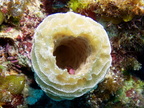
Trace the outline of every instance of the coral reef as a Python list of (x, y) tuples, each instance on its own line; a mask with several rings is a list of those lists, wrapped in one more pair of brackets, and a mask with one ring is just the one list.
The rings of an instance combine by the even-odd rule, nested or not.
[[(35, 85), (30, 83), (34, 81), (32, 78), (33, 73), (30, 68), (31, 65), (29, 57), (30, 53), (32, 36), (34, 32), (34, 26), (38, 26), (37, 25), (45, 15), (41, 16), (41, 11), (32, 14), (28, 13), (29, 10), (25, 10), (27, 9), (22, 7), (24, 6), (30, 7), (28, 6), (32, 4), (26, 5), (29, 2), (25, 1), (20, 1), (18, 0), (14, 1), (3, 1), (0, 3), (1, 11), (0, 11), (2, 15), (1, 14), (0, 39), (0, 80), (1, 84), (0, 93), (1, 98), (0, 103), (0, 107), (5, 108), (13, 108), (20, 107), (27, 108), (27, 104), (25, 102), (25, 98), (27, 93), (25, 89), (27, 88), (28, 84), (34, 86), (32, 85)], [(34, 14), (39, 14), (39, 17), (35, 17), (36, 15)], [(15, 19), (17, 19), (18, 17), (17, 23), (15, 23)], [(28, 22), (30, 18), (33, 19), (29, 22)], [(27, 23), (22, 23), (26, 21), (27, 19)], [(28, 76), (31, 79), (27, 79)], [(27, 16), (26, 14), (31, 14), (29, 15)], [(12, 8), (14, 9), (12, 11), (11, 7)], [(1, 18), (5, 17), (4, 18), (4, 19)], [(18, 7), (20, 8), (15, 8)]]
[(1, 0), (0, 2), (0, 6), (1, 10), (0, 8), (1, 11), (4, 15), (4, 22), (14, 26), (18, 24), (20, 19), (21, 18), (23, 14), (27, 4), (27, 0), (10, 0), (12, 1), (6, 0)]
[(115, 24), (117, 24), (123, 21), (127, 22), (133, 19), (133, 17), (137, 15), (141, 15), (144, 14), (144, 4), (142, 0), (118, 0), (120, 1), (112, 0), (80, 0), (70, 0), (69, 3), (69, 7), (74, 11), (83, 14), (87, 16), (89, 16), (97, 20), (100, 18), (106, 21), (110, 21)]
[[(67, 108), (124, 108), (144, 108), (144, 81), (144, 37), (144, 4), (143, 0), (0, 0), (0, 108)], [(104, 80), (98, 84), (98, 88), (92, 90), (80, 97), (71, 100), (55, 101), (48, 97), (38, 85), (35, 81), (31, 66), (31, 58), (30, 54), (32, 47), (33, 41), (32, 41), (35, 30), (39, 24), (47, 15), (49, 16), (53, 13), (60, 13), (67, 12), (72, 11), (91, 18), (103, 25), (110, 39), (110, 43), (112, 48), (111, 57), (112, 55), (112, 65), (106, 75)], [(73, 76), (77, 74), (76, 70), (72, 66), (62, 67), (66, 69), (65, 70), (69, 76)], [(51, 54), (57, 56), (57, 59), (62, 57), (58, 57), (59, 51), (64, 50), (64, 47), (55, 47), (55, 51)], [(71, 39), (71, 41), (66, 44), (70, 44), (74, 42)], [(60, 62), (56, 63), (61, 66)], [(64, 22), (68, 21), (66, 18)]]
[(143, 101), (144, 103), (144, 97), (142, 91), (143, 93), (144, 82), (143, 82), (140, 80), (131, 76), (129, 76), (131, 77), (124, 82), (124, 86), (117, 91), (119, 93), (117, 93), (118, 95), (116, 97), (116, 101), (119, 101), (123, 104), (127, 104), (128, 107), (134, 107), (132, 106), (140, 107), (140, 108), (144, 106)]
[(34, 37), (34, 41), (32, 53), (32, 65), (36, 74), (36, 81), (40, 86), (47, 94), (50, 98), (57, 100), (68, 99), (72, 99), (80, 96), (91, 90), (93, 88), (95, 88), (98, 83), (103, 79), (111, 64), (111, 57), (110, 55), (111, 49), (108, 37), (105, 31), (101, 25), (91, 19), (72, 12), (67, 12), (69, 13), (55, 14), (51, 15), (44, 19), (42, 23), (37, 27)]

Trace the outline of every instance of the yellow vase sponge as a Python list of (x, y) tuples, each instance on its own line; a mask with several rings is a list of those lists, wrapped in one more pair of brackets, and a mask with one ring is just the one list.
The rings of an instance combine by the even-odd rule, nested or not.
[(83, 16), (79, 14), (71, 12), (65, 13), (59, 13), (51, 15), (45, 18), (41, 24), (36, 29), (33, 41), (33, 46), (31, 54), (32, 58), (32, 65), (35, 72), (35, 77), (36, 81), (45, 93), (51, 98), (55, 100), (71, 99), (82, 96), (82, 95), (95, 88), (99, 82), (103, 79), (111, 64), (112, 59), (110, 54), (111, 50), (110, 42), (107, 34), (103, 27), (98, 23), (88, 17)]

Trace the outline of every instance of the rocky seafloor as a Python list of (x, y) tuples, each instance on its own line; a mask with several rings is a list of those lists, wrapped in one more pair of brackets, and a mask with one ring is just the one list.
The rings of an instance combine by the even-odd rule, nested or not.
[[(144, 108), (144, 41), (144, 0), (118, 0), (120, 1), (112, 0), (0, 0), (0, 108)], [(42, 21), (45, 17), (51, 14), (63, 12), (67, 12), (72, 11), (89, 17), (93, 19), (103, 25), (105, 29), (108, 34), (111, 44), (112, 50), (111, 54), (112, 58), (112, 65), (105, 78), (98, 86), (97, 89), (93, 90), (82, 96), (78, 98), (71, 100), (55, 101), (49, 98), (40, 88), (35, 81), (34, 77), (34, 73), (32, 69), (31, 58), (30, 53), (32, 48), (33, 38), (34, 33), (36, 28)]]

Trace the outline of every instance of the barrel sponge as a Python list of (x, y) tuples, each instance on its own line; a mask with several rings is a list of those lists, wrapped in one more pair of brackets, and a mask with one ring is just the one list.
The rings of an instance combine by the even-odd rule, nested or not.
[(35, 73), (35, 77), (36, 81), (43, 91), (51, 98), (58, 101), (66, 99), (70, 100), (81, 96), (91, 90), (96, 88), (97, 84), (104, 78), (111, 64), (112, 59), (110, 54), (111, 50), (110, 42), (107, 34), (102, 25), (101, 25), (90, 18), (81, 15), (73, 12), (68, 12), (66, 13), (58, 13), (50, 15), (44, 19), (42, 23), (37, 27), (34, 35), (33, 44), (31, 55), (32, 61), (32, 66)]

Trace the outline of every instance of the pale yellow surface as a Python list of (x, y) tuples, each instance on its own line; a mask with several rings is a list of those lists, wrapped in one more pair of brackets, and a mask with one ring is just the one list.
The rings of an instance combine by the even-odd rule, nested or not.
[[(41, 24), (37, 28), (35, 32), (33, 43), (33, 47), (31, 55), (32, 57), (32, 65), (35, 72), (35, 77), (37, 82), (42, 89), (50, 97), (55, 100), (72, 99), (81, 96), (92, 89), (96, 87), (99, 82), (103, 79), (111, 64), (111, 58), (110, 54), (111, 52), (111, 48), (109, 40), (106, 32), (101, 25), (90, 18), (71, 12), (65, 13), (59, 13), (51, 15), (45, 18)], [(70, 67), (75, 70), (75, 74), (68, 74), (66, 67)]]

